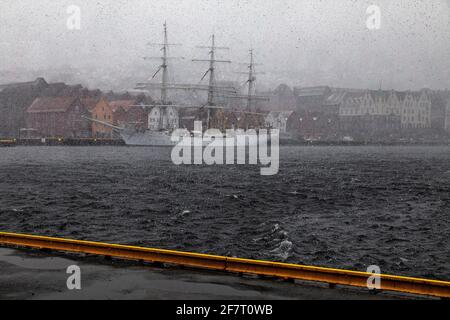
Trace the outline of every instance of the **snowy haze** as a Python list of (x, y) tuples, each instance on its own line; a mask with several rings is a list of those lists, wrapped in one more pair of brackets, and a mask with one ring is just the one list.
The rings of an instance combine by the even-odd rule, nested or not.
[[(194, 47), (207, 44), (212, 33), (216, 34), (218, 45), (228, 46), (231, 50), (220, 52), (220, 57), (237, 62), (247, 62), (249, 48), (254, 48), (257, 61), (263, 64), (258, 68), (266, 73), (258, 78), (260, 88), (268, 88), (283, 83), (302, 86), (327, 85), (338, 87), (372, 88), (417, 89), (421, 88), (444, 89), (450, 87), (450, 1), (446, 0), (269, 0), (88, 0), (0, 0), (0, 68), (2, 82), (27, 80), (39, 74), (53, 81), (76, 81), (92, 87), (129, 89), (137, 82), (144, 81), (154, 73), (157, 61), (143, 61), (143, 56), (159, 56), (158, 49), (145, 45), (149, 42), (162, 42), (162, 25), (166, 19), (169, 29), (169, 42), (184, 44), (171, 50), (171, 54), (187, 58), (174, 64), (172, 74), (176, 81), (199, 81), (207, 65), (191, 63), (191, 58), (206, 58), (207, 52)], [(368, 7), (373, 4), (381, 8), (381, 29), (369, 30), (366, 25)], [(69, 30), (66, 25), (69, 15), (66, 11), (70, 4), (81, 8), (81, 30)], [(221, 68), (221, 79), (244, 82), (245, 78), (233, 72), (240, 69), (245, 72), (245, 66), (235, 63)]]

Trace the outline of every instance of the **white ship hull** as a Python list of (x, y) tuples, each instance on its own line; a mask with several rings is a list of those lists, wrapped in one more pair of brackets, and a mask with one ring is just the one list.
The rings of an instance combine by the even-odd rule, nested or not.
[(133, 132), (127, 130), (120, 132), (120, 135), (124, 141), (126, 145), (135, 146), (145, 146), (168, 147), (173, 147), (176, 143), (172, 142), (170, 134), (163, 132), (156, 132), (147, 130), (143, 132), (137, 131)]
[[(142, 146), (165, 147), (172, 147), (180, 143), (178, 142), (173, 142), (171, 139), (171, 134), (168, 132), (160, 132), (148, 130), (144, 131), (125, 130), (120, 132), (120, 134), (126, 145), (133, 146)], [(259, 136), (256, 142), (251, 142), (247, 139), (239, 139), (239, 134), (230, 139), (234, 139), (234, 146), (242, 146), (257, 145), (259, 141), (259, 143), (266, 143), (267, 139), (263, 141)], [(229, 142), (227, 137), (214, 137), (215, 141), (223, 138), (224, 145), (228, 145)], [(203, 141), (203, 146), (207, 146), (210, 142)], [(194, 146), (193, 143), (189, 143), (190, 146)], [(183, 142), (180, 144), (183, 145)]]

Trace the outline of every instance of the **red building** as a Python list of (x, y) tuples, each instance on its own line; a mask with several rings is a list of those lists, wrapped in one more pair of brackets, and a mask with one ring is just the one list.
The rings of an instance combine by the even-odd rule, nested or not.
[(135, 100), (118, 100), (109, 102), (109, 104), (113, 111), (113, 121), (114, 125), (126, 126), (130, 126), (135, 127), (139, 129), (143, 129), (148, 128), (148, 113), (145, 107), (137, 105)]
[(34, 130), (36, 136), (43, 137), (68, 138), (85, 138), (91, 136), (91, 123), (82, 116), (90, 117), (89, 109), (81, 102), (79, 98), (71, 97), (54, 97), (50, 98), (36, 98), (26, 112), (26, 119), (27, 127)]
[(340, 123), (337, 115), (328, 113), (320, 112), (304, 111), (299, 113), (300, 125), (298, 131), (300, 137), (307, 140), (328, 140), (335, 141), (338, 139), (338, 135)]
[(146, 108), (141, 106), (133, 105), (128, 108), (127, 113), (127, 119), (129, 124), (133, 126), (133, 125), (138, 129), (147, 129), (148, 127), (148, 112)]
[(121, 105), (115, 102), (117, 101), (111, 101), (113, 102), (109, 102), (113, 115), (113, 119), (112, 123), (116, 126), (125, 126), (125, 125), (127, 121), (127, 114), (125, 110)]

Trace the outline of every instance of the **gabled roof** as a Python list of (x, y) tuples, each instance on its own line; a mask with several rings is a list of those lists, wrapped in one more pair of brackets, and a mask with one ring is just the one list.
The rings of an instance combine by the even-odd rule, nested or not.
[(82, 104), (90, 111), (94, 110), (97, 104), (100, 100), (102, 98), (82, 98), (81, 101)]
[(65, 112), (79, 99), (75, 97), (46, 97), (44, 98), (36, 98), (27, 110), (28, 113), (37, 113), (58, 112)]
[(448, 94), (444, 91), (439, 91), (434, 93), (433, 92), (430, 96), (430, 98), (432, 105), (433, 109), (440, 108), (445, 109), (446, 105), (450, 102), (450, 98)]
[(403, 92), (400, 91), (396, 92), (396, 94), (399, 100), (402, 101), (405, 99), (407, 92)]
[(37, 78), (36, 80), (28, 82), (13, 83), (5, 84), (1, 84), (0, 87), (0, 93), (3, 89), (14, 88), (20, 88), (28, 86), (48, 86), (48, 84), (45, 80), (44, 78)]
[(347, 92), (345, 96), (346, 101), (347, 100), (349, 99), (356, 100), (361, 99), (368, 93), (366, 92)]
[(284, 84), (280, 84), (274, 91), (273, 94), (278, 95), (285, 96), (289, 96), (293, 95), (293, 91), (288, 85)]
[(196, 117), (198, 114), (202, 112), (202, 108), (200, 107), (196, 108), (180, 108), (179, 110), (179, 114), (180, 118), (192, 117)]
[(293, 113), (294, 115), (294, 111), (272, 111), (266, 116), (270, 116), (275, 118), (280, 117), (289, 118)]
[(405, 93), (405, 97), (408, 96), (416, 100), (420, 99), (423, 94), (426, 96), (424, 97), (429, 97), (429, 95), (427, 91), (422, 90), (420, 91), (408, 91)]
[(372, 97), (373, 100), (381, 99), (385, 99), (387, 100), (391, 93), (390, 91), (378, 90), (370, 90), (369, 92)]
[(327, 98), (324, 103), (325, 106), (332, 106), (337, 105), (343, 102), (347, 94), (347, 92), (345, 91), (336, 91)]
[(320, 86), (318, 87), (308, 87), (304, 88), (302, 87), (298, 87), (294, 88), (294, 94), (299, 97), (304, 96), (323, 96), (328, 94), (332, 90), (327, 86)]
[(135, 104), (135, 100), (118, 100), (114, 101), (110, 101), (109, 103), (114, 113), (115, 112), (119, 109), (122, 108), (126, 111), (128, 112)]

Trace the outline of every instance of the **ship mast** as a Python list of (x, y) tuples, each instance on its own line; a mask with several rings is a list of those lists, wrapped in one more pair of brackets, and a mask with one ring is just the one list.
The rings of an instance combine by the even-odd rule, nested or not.
[[(167, 28), (167, 24), (168, 23), (164, 22), (164, 40), (162, 48), (163, 55), (162, 56), (162, 63), (160, 67), (162, 69), (161, 90), (161, 105), (167, 105), (168, 101), (167, 100), (167, 95), (168, 73), (168, 41)], [(164, 127), (163, 121), (164, 121), (163, 111), (165, 111), (163, 106), (159, 111), (159, 124), (158, 126), (160, 130)]]
[(215, 36), (213, 33), (212, 38), (212, 44), (210, 54), (210, 64), (209, 73), (210, 75), (209, 80), (208, 101), (207, 101), (209, 106), (212, 106), (214, 102), (214, 95), (215, 75)]
[(215, 35), (212, 36), (212, 46), (200, 46), (197, 48), (206, 48), (210, 49), (210, 59), (205, 60), (197, 59), (191, 60), (197, 62), (209, 62), (209, 68), (201, 79), (202, 80), (210, 73), (209, 83), (207, 85), (197, 84), (169, 83), (168, 74), (169, 61), (173, 59), (185, 59), (183, 58), (179, 58), (169, 57), (168, 52), (169, 47), (174, 46), (182, 46), (179, 44), (168, 44), (167, 27), (166, 23), (164, 23), (164, 43), (160, 44), (154, 44), (150, 43), (150, 45), (161, 47), (162, 55), (161, 57), (145, 57), (144, 60), (150, 60), (155, 59), (162, 60), (161, 64), (150, 80), (154, 79), (161, 70), (162, 72), (162, 76), (161, 83), (156, 84), (151, 82), (137, 83), (134, 89), (137, 90), (161, 89), (161, 103), (165, 105), (169, 103), (167, 94), (169, 90), (181, 90), (194, 91), (199, 90), (208, 92), (208, 100), (207, 104), (211, 106), (214, 105), (215, 92), (223, 92), (229, 94), (236, 94), (236, 88), (224, 86), (217, 86), (215, 83), (215, 63), (231, 63), (231, 61), (218, 60), (215, 58), (217, 49), (230, 49), (225, 47), (219, 47), (215, 45)]
[(163, 129), (163, 122), (165, 110), (169, 103), (168, 99), (169, 81), (169, 75), (168, 71), (169, 65), (168, 61), (175, 58), (169, 58), (168, 53), (170, 46), (180, 46), (180, 44), (169, 44), (168, 40), (167, 23), (168, 22), (164, 22), (163, 27), (163, 43), (149, 43), (149, 45), (160, 47), (162, 53), (162, 57), (145, 57), (144, 60), (152, 60), (156, 59), (162, 61), (157, 70), (153, 75), (151, 79), (152, 80), (162, 71), (161, 81), (160, 85), (150, 84), (138, 84), (138, 87), (135, 89), (143, 89), (149, 86), (155, 88), (160, 87), (160, 110), (159, 129)]
[[(207, 102), (205, 106), (208, 110), (208, 114), (207, 125), (209, 126), (211, 109), (217, 108), (219, 107), (214, 107), (216, 95), (218, 93), (229, 95), (236, 95), (236, 88), (229, 86), (216, 86), (216, 63), (231, 63), (231, 61), (225, 60), (218, 60), (216, 57), (216, 50), (227, 50), (230, 48), (216, 46), (215, 35), (212, 35), (211, 46), (199, 46), (196, 48), (205, 48), (209, 49), (209, 59), (193, 59), (194, 62), (209, 62), (209, 67), (203, 76), (200, 81), (204, 80), (209, 73), (209, 79), (208, 84), (195, 84), (169, 83), (168, 75), (169, 61), (178, 58), (169, 57), (168, 50), (170, 46), (181, 46), (178, 44), (169, 44), (168, 39), (167, 24), (164, 22), (164, 40), (162, 44), (149, 44), (160, 47), (162, 52), (162, 57), (146, 57), (145, 60), (157, 59), (163, 61), (150, 80), (152, 80), (157, 76), (159, 72), (162, 72), (161, 83), (156, 83), (146, 82), (137, 84), (134, 90), (141, 90), (148, 91), (151, 89), (161, 89), (161, 105), (150, 105), (145, 107), (151, 107), (158, 106), (164, 108), (169, 106), (168, 95), (168, 90), (205, 91), (208, 93)], [(161, 112), (161, 117), (160, 126), (163, 126), (162, 119), (163, 113)], [(190, 107), (188, 106), (175, 106), (178, 107)]]
[(164, 41), (162, 49), (163, 53), (162, 60), (162, 66), (161, 64), (162, 71), (161, 96), (161, 101), (162, 105), (166, 105), (168, 103), (167, 100), (167, 95), (168, 73), (168, 41), (167, 28), (167, 24), (165, 21), (164, 26)]
[(249, 68), (248, 81), (248, 87), (247, 106), (247, 111), (249, 112), (251, 111), (252, 99), (253, 90), (254, 86), (254, 81), (255, 83), (256, 79), (254, 75), (254, 64), (253, 49), (250, 49), (250, 63), (248, 67)]
[(162, 56), (158, 57), (145, 57), (144, 60), (153, 60), (157, 59), (162, 61), (157, 70), (150, 79), (153, 80), (161, 71), (162, 73), (161, 81), (160, 85), (151, 84), (151, 83), (142, 84), (138, 84), (138, 89), (142, 89), (147, 86), (154, 87), (159, 87), (161, 91), (161, 104), (166, 106), (169, 102), (168, 100), (169, 80), (168, 70), (169, 68), (169, 59), (177, 59), (168, 55), (169, 47), (174, 46), (182, 46), (179, 44), (169, 44), (168, 41), (167, 23), (165, 21), (163, 25), (164, 29), (163, 38), (163, 43), (149, 43), (149, 45), (160, 47), (160, 49), (162, 52)]
[(248, 87), (247, 95), (231, 95), (230, 98), (244, 99), (247, 101), (246, 106), (246, 112), (251, 114), (252, 110), (252, 106), (254, 101), (266, 101), (270, 100), (269, 97), (264, 96), (256, 95), (255, 89), (256, 77), (257, 74), (265, 74), (260, 72), (257, 73), (254, 66), (259, 65), (254, 62), (254, 50), (250, 48), (249, 52), (250, 56), (250, 60), (247, 65), (248, 69), (248, 72), (238, 72), (236, 73), (243, 74), (248, 76), (246, 83)]
[[(210, 58), (206, 60), (204, 59), (194, 59), (191, 61), (198, 62), (209, 62), (209, 69), (205, 73), (201, 79), (201, 82), (209, 73), (208, 92), (207, 103), (207, 107), (211, 107), (215, 106), (215, 94), (218, 89), (216, 85), (215, 73), (216, 69), (216, 63), (232, 63), (228, 60), (220, 60), (216, 59), (216, 50), (229, 50), (229, 47), (222, 47), (216, 46), (215, 37), (214, 33), (211, 38), (211, 46), (199, 46), (196, 48), (205, 48), (210, 49), (209, 54)], [(209, 128), (211, 113), (211, 108), (208, 108), (207, 113), (207, 127)]]

